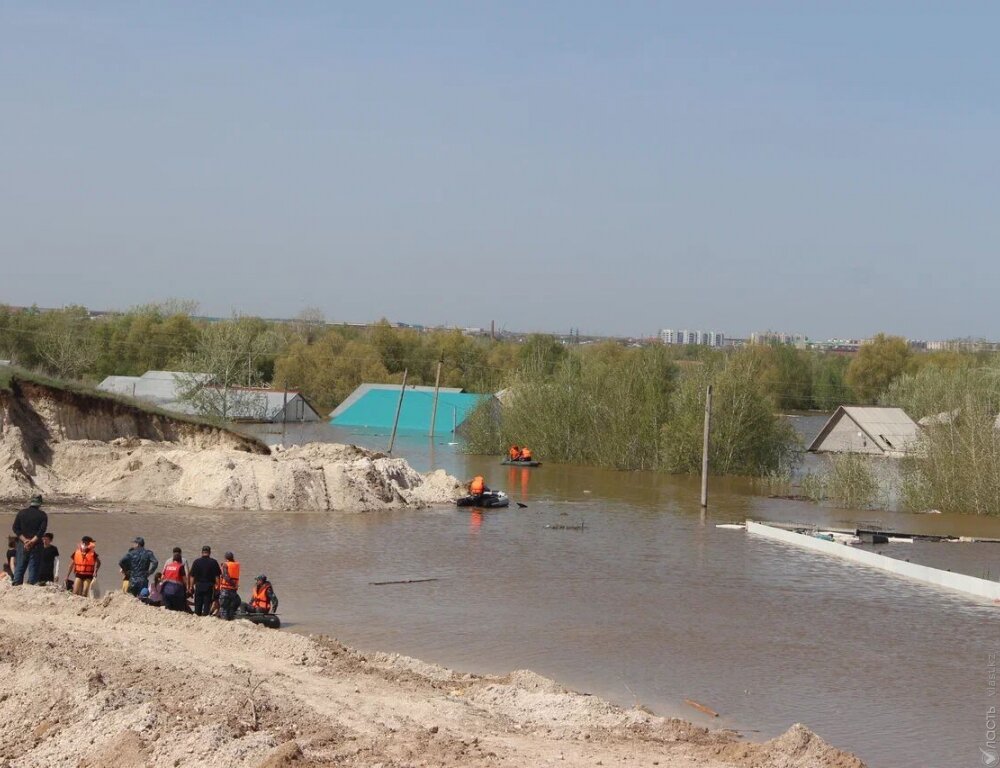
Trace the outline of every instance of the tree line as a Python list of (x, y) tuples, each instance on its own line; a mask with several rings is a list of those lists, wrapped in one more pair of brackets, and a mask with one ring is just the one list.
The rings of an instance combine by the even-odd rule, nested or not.
[(419, 331), (382, 322), (366, 327), (327, 324), (317, 310), (306, 310), (292, 321), (271, 321), (241, 315), (217, 322), (198, 318), (191, 303), (170, 302), (94, 317), (82, 306), (54, 311), (18, 310), (0, 305), (0, 358), (53, 376), (95, 384), (108, 375), (140, 375), (149, 369), (209, 373), (222, 387), (271, 386), (300, 390), (322, 413), (334, 408), (361, 383), (399, 383), (406, 369), (409, 383), (433, 385), (440, 362), (442, 385), (487, 393), (504, 391), (503, 408), (485, 407), (474, 412), (467, 426), (467, 446), (473, 451), (501, 452), (512, 442), (526, 443), (546, 458), (617, 468), (696, 472), (700, 464), (701, 429), (705, 386), (715, 386), (712, 467), (718, 473), (757, 475), (775, 471), (795, 448), (794, 437), (777, 414), (789, 410), (831, 410), (840, 404), (900, 405), (915, 419), (946, 414), (923, 431), (924, 449), (909, 463), (906, 493), (913, 505), (1000, 512), (1000, 442), (995, 422), (1000, 409), (1000, 359), (993, 353), (916, 352), (902, 338), (879, 334), (852, 356), (781, 346), (752, 346), (734, 350), (665, 346), (655, 342), (633, 348), (614, 341), (567, 346), (551, 335), (536, 334), (517, 341), (468, 336), (457, 330)]

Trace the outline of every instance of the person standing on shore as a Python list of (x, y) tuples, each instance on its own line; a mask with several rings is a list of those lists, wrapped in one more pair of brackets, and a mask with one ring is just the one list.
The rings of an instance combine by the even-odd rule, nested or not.
[(221, 565), (222, 574), (220, 580), (220, 618), (227, 620), (232, 620), (241, 602), (237, 593), (239, 585), (240, 565), (235, 559), (233, 552), (226, 552), (224, 561)]
[(54, 534), (50, 532), (46, 532), (42, 537), (41, 561), (39, 570), (38, 581), (41, 584), (51, 583), (56, 580), (56, 574), (58, 567), (59, 549), (53, 544), (54, 538)]
[(16, 563), (12, 580), (13, 585), (22, 585), (27, 574), (27, 583), (32, 586), (38, 582), (42, 551), (41, 540), (47, 529), (48, 516), (41, 508), (44, 499), (39, 495), (35, 495), (30, 501), (29, 506), (17, 513), (11, 530), (17, 538), (16, 547)]
[(16, 566), (16, 552), (17, 536), (10, 535), (8, 538), (7, 548), (2, 571), (5, 577), (12, 578), (14, 570)]
[(202, 549), (202, 556), (192, 563), (189, 573), (189, 589), (193, 594), (195, 615), (200, 616), (209, 616), (215, 595), (216, 586), (223, 573), (217, 560), (211, 557), (211, 546), (205, 545)]
[(171, 560), (164, 567), (162, 573), (162, 581), (160, 590), (164, 607), (168, 610), (179, 611), (187, 611), (186, 597), (187, 573), (180, 548), (175, 548)]
[(69, 574), (73, 572), (74, 576), (72, 590), (75, 595), (82, 596), (89, 596), (92, 583), (101, 565), (100, 559), (96, 552), (96, 543), (92, 537), (83, 536), (80, 544), (74, 552), (71, 560), (71, 564), (65, 580), (69, 581)]
[(123, 572), (128, 574), (128, 593), (137, 597), (143, 588), (148, 588), (149, 578), (156, 570), (159, 564), (158, 560), (153, 552), (145, 548), (143, 536), (136, 536), (129, 550), (121, 560), (119, 566)]

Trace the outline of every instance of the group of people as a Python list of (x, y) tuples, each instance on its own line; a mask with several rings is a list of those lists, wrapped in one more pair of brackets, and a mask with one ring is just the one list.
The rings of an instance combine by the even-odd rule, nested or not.
[(520, 461), (529, 462), (533, 460), (531, 449), (526, 447), (520, 447), (515, 444), (510, 447), (508, 451), (508, 460), (513, 462)]
[[(122, 590), (150, 605), (194, 613), (199, 616), (217, 615), (231, 621), (238, 611), (266, 614), (277, 612), (278, 599), (266, 574), (257, 575), (250, 602), (244, 604), (239, 597), (240, 565), (232, 552), (226, 552), (221, 563), (211, 557), (211, 546), (203, 546), (201, 556), (188, 566), (180, 547), (174, 547), (171, 558), (160, 572), (157, 556), (146, 547), (142, 536), (133, 539), (128, 552), (117, 562), (122, 578)], [(14, 586), (56, 582), (59, 552), (53, 543), (54, 535), (47, 530), (48, 516), (42, 509), (43, 497), (35, 495), (27, 507), (18, 512), (14, 521), (3, 568)], [(77, 595), (88, 596), (101, 565), (95, 539), (84, 535), (72, 555), (65, 579), (65, 587)], [(194, 608), (187, 603), (190, 597)]]

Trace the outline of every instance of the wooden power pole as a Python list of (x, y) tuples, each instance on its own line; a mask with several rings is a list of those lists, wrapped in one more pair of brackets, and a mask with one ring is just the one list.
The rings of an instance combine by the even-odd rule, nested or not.
[(429, 436), (432, 440), (435, 433), (436, 417), (438, 406), (439, 389), (442, 361), (439, 359), (437, 366), (432, 414), (430, 426)]
[(709, 449), (710, 445), (710, 431), (712, 403), (712, 385), (708, 384), (706, 393), (704, 426), (702, 468), (701, 503), (701, 508), (707, 508), (708, 502)]
[(391, 454), (394, 444), (399, 419), (405, 391), (408, 369), (404, 369), (404, 374), (401, 386), (400, 395), (394, 420), (390, 441), (387, 453)]

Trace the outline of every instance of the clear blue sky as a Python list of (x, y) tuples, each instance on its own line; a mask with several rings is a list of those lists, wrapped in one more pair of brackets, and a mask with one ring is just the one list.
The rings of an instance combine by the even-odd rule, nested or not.
[(314, 305), (334, 320), (393, 320), (542, 330), (637, 334), (668, 327), (719, 329), (733, 335), (770, 328), (824, 336), (862, 336), (883, 330), (923, 339), (979, 334), (999, 339), (1000, 231), (1000, 8), (990, 3), (539, 2), (387, 3), (53, 3), (0, 1), (0, 303), (120, 308), (169, 297), (196, 299), (205, 313), (287, 316)]

